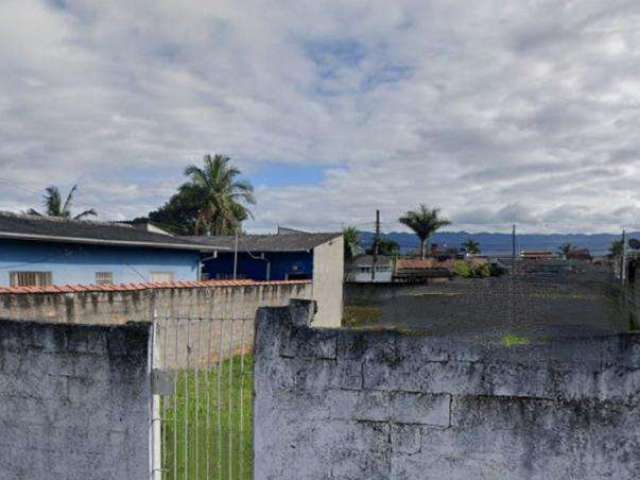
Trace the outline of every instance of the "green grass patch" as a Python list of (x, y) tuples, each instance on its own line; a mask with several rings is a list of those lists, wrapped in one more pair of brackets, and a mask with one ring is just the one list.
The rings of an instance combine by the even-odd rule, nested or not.
[(382, 310), (378, 307), (356, 306), (345, 306), (343, 317), (343, 326), (350, 328), (361, 327), (377, 323), (382, 318)]
[(511, 347), (524, 345), (528, 345), (531, 341), (527, 338), (509, 334), (503, 337), (502, 338), (502, 344), (507, 347)]
[(164, 473), (163, 478), (169, 480), (178, 480), (186, 478), (198, 478), (210, 480), (234, 479), (249, 480), (253, 478), (252, 410), (253, 376), (253, 359), (251, 355), (243, 355), (215, 364), (208, 370), (204, 369), (178, 372), (175, 377), (176, 395), (162, 398), (162, 461)]

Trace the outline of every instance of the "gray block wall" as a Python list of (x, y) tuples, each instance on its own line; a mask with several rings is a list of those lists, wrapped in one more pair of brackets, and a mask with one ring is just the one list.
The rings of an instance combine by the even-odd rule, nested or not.
[(254, 427), (256, 480), (350, 479), (503, 480), (605, 479), (629, 480), (640, 478), (640, 335), (627, 335), (559, 340), (537, 345), (504, 346), (476, 344), (461, 340), (408, 335), (393, 331), (358, 331), (309, 328), (309, 302), (294, 302), (290, 308), (260, 309), (256, 326)]
[(92, 480), (148, 479), (149, 465), (149, 416), (150, 386), (147, 371), (149, 325), (115, 327), (54, 325), (0, 320), (0, 480)]

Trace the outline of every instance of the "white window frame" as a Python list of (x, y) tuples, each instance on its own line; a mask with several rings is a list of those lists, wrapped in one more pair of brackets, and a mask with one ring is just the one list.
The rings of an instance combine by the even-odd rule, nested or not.
[[(156, 271), (154, 272), (150, 272), (150, 281), (153, 283), (157, 283), (174, 282), (175, 280), (175, 272), (165, 271)], [(155, 275), (155, 277), (162, 276), (166, 276), (166, 278), (162, 279), (154, 278)]]
[(95, 273), (95, 284), (98, 285), (113, 285), (114, 283), (114, 277), (113, 272), (107, 271), (101, 271)]
[(9, 271), (10, 285), (12, 287), (34, 286), (38, 287), (53, 285), (53, 273), (50, 271)]

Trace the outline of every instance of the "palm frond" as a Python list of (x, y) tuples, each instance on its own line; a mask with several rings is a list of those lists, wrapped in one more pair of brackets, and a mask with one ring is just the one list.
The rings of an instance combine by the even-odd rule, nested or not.
[(76, 220), (80, 220), (88, 216), (97, 216), (97, 212), (93, 209), (88, 209), (73, 217), (75, 221)]
[(71, 189), (68, 194), (64, 204), (61, 210), (61, 211), (63, 215), (68, 217), (70, 214), (70, 210), (74, 195), (78, 187), (76, 183)]

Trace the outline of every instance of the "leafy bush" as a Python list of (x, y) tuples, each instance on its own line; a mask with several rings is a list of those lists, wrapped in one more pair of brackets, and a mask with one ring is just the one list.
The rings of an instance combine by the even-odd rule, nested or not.
[(461, 260), (455, 262), (453, 266), (453, 271), (454, 275), (464, 278), (472, 278), (473, 274), (471, 267), (467, 262)]
[(475, 266), (472, 271), (473, 277), (486, 278), (490, 276), (491, 276), (491, 271), (490, 267), (488, 263), (484, 263)]
[(490, 271), (490, 276), (496, 277), (501, 276), (507, 273), (507, 270), (499, 265), (495, 263), (493, 263), (489, 265)]

